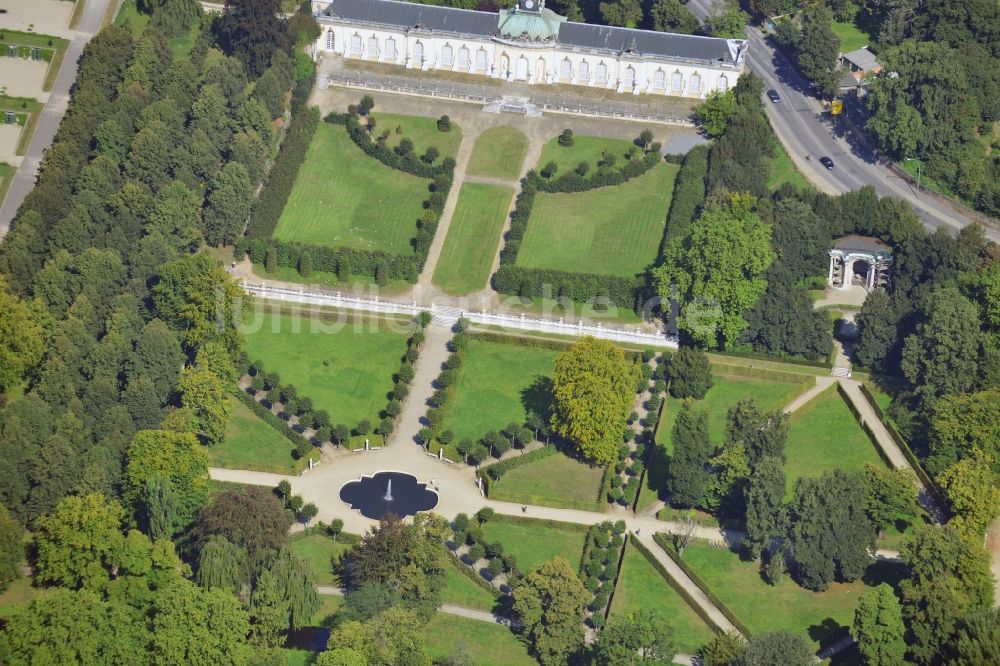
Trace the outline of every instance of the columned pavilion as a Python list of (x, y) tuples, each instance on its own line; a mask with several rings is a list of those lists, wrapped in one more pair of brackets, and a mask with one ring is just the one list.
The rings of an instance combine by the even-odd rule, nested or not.
[(839, 238), (829, 253), (830, 257), (828, 280), (829, 287), (847, 289), (853, 286), (863, 286), (868, 292), (878, 287), (885, 288), (888, 284), (890, 267), (893, 260), (891, 249), (887, 244), (877, 238), (854, 235)]

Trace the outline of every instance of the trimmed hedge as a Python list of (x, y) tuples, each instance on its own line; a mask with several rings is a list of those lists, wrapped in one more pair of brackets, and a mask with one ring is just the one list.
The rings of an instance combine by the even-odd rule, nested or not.
[(485, 580), (471, 568), (463, 563), (459, 557), (454, 552), (446, 549), (452, 564), (467, 578), (479, 587), (490, 594), (494, 599), (498, 599), (502, 596), (501, 592)]
[(366, 251), (343, 247), (335, 248), (274, 239), (266, 236), (239, 239), (234, 252), (238, 259), (248, 254), (254, 264), (263, 265), (268, 251), (274, 252), (278, 267), (298, 268), (300, 258), (305, 251), (310, 253), (312, 260), (313, 270), (335, 273), (342, 269), (353, 275), (374, 277), (380, 266), (388, 280), (397, 280), (415, 283), (419, 275), (420, 266), (416, 257), (392, 254), (381, 251)]
[(509, 458), (487, 466), (481, 467), (477, 472), (477, 476), (483, 479), (484, 491), (488, 497), (492, 482), (498, 481), (508, 472), (522, 465), (537, 461), (554, 455), (559, 451), (554, 444), (546, 444), (545, 446), (525, 454)]
[(600, 486), (597, 500), (599, 504), (606, 504), (611, 503), (610, 498), (612, 479), (618, 475), (613, 464), (608, 464), (605, 468)]
[(470, 334), (470, 338), (492, 343), (508, 344), (559, 351), (564, 351), (574, 342), (548, 339), (523, 337), (511, 334), (504, 334), (492, 332), (475, 332)]
[(415, 156), (411, 159), (398, 153), (393, 149), (372, 139), (370, 133), (360, 126), (357, 114), (331, 112), (324, 119), (327, 123), (345, 126), (350, 137), (359, 148), (368, 155), (378, 160), (387, 166), (421, 177), (431, 179), (439, 175), (446, 175), (451, 176), (454, 168), (454, 159), (444, 158), (440, 165), (429, 165)]
[[(552, 193), (576, 193), (604, 187), (620, 185), (636, 177), (641, 176), (660, 163), (660, 152), (647, 152), (639, 159), (627, 162), (622, 168), (613, 170), (599, 170), (587, 176), (581, 176), (575, 171), (569, 171), (555, 180), (541, 178), (537, 180), (539, 190)], [(533, 177), (533, 170), (528, 177)]]
[(570, 531), (587, 533), (591, 528), (591, 526), (568, 522), (549, 519), (544, 519), (530, 518), (518, 515), (513, 515), (497, 513), (489, 520), (496, 522), (504, 522), (510, 524), (526, 526), (539, 526)]
[[(683, 561), (662, 533), (655, 533), (653, 536), (654, 540), (661, 548), (684, 572), (730, 622), (745, 638), (750, 639), (752, 634), (749, 630), (714, 592), (709, 587), (700, 576)], [(711, 626), (721, 633), (721, 627), (717, 626), (691, 598), (688, 594), (677, 585), (648, 549), (644, 549), (644, 554), (671, 584)]]
[(828, 369), (832, 368), (832, 361), (828, 360), (820, 361), (815, 361), (794, 357), (790, 357), (775, 355), (771, 355), (755, 352), (747, 346), (745, 349), (740, 349), (733, 351), (726, 351), (714, 350), (710, 352), (712, 355), (751, 359), (778, 362), (786, 364)]
[(293, 115), (288, 131), (285, 136), (278, 155), (271, 169), (266, 182), (254, 204), (247, 232), (247, 236), (269, 238), (273, 232), (291, 192), (300, 168), (319, 122), (319, 111), (315, 107)]
[[(297, 471), (301, 471), (307, 464), (308, 459), (315, 455), (318, 457), (319, 451), (311, 442), (291, 428), (286, 422), (259, 403), (244, 390), (237, 390), (233, 394), (259, 418), (290, 441), (294, 447), (296, 453), (294, 457), (297, 462), (294, 467)], [(272, 471), (263, 468), (259, 471)]]
[(706, 180), (708, 172), (708, 156), (709, 150), (707, 145), (699, 145), (691, 149), (684, 157), (675, 185), (667, 220), (666, 229), (660, 250), (661, 258), (668, 243), (675, 238), (684, 238), (705, 200), (706, 194)]

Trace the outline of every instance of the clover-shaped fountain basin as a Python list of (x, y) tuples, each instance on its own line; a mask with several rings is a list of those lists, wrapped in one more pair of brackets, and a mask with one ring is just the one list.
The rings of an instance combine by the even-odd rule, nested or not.
[(362, 476), (359, 480), (346, 483), (340, 490), (340, 498), (366, 517), (377, 520), (390, 513), (400, 516), (414, 515), (418, 512), (427, 511), (435, 507), (438, 501), (437, 493), (427, 488), (427, 484), (421, 483), (412, 475), (400, 472), (384, 471), (370, 476)]

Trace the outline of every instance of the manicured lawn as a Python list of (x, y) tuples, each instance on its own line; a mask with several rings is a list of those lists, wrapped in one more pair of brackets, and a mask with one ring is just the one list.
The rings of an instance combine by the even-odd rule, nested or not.
[[(794, 383), (769, 379), (720, 374), (719, 367), (714, 367), (714, 384), (702, 400), (695, 402), (695, 409), (707, 413), (710, 439), (713, 444), (721, 445), (725, 438), (727, 411), (743, 398), (753, 398), (759, 409), (768, 410), (777, 409), (785, 404), (796, 387)], [(661, 422), (657, 431), (657, 448), (654, 452), (637, 507), (643, 508), (656, 501), (658, 492), (665, 486), (666, 459), (673, 453), (671, 431), (682, 402), (668, 395)], [(802, 380), (808, 380), (808, 376), (803, 376)]]
[(340, 542), (336, 542), (330, 537), (319, 534), (314, 534), (309, 536), (293, 540), (289, 546), (292, 553), (308, 562), (313, 576), (314, 583), (318, 585), (340, 585), (341, 581), (338, 574), (334, 572), (331, 558), (339, 556), (348, 551), (352, 547)]
[(416, 234), (416, 223), (422, 211), (422, 202), (427, 198), (429, 181), (391, 168), (368, 156), (352, 142), (343, 127), (323, 122), (319, 124), (288, 200), (273, 235), (278, 239), (335, 247), (348, 247), (367, 250), (378, 250), (407, 255), (413, 251), (409, 241)]
[(834, 20), (832, 23), (832, 30), (837, 35), (840, 40), (840, 51), (844, 53), (856, 50), (870, 44), (872, 40), (870, 36), (855, 25), (854, 23), (842, 22)]
[(526, 646), (506, 626), (437, 612), (424, 629), (423, 636), (427, 651), (434, 660), (445, 659), (461, 647), (477, 666), (537, 666), (537, 662), (528, 653)]
[[(376, 119), (375, 137), (387, 130), (391, 131), (386, 143), (391, 147), (395, 147), (402, 138), (408, 138), (414, 143), (414, 151), (419, 157), (431, 146), (436, 147), (440, 154), (439, 160), (447, 156), (455, 157), (462, 139), (462, 134), (458, 125), (452, 121), (450, 132), (442, 132), (436, 127), (437, 118), (384, 113), (378, 111), (378, 98), (375, 97), (376, 105), (370, 115)], [(401, 128), (400, 134), (395, 130)]]
[(501, 311), (508, 312), (514, 315), (518, 315), (523, 312), (527, 316), (536, 317), (540, 315), (546, 318), (563, 318), (566, 323), (575, 324), (579, 321), (581, 317), (590, 320), (597, 320), (624, 325), (641, 323), (644, 318), (629, 307), (610, 307), (604, 310), (597, 310), (592, 303), (569, 302), (570, 308), (563, 307), (567, 302), (560, 303), (556, 298), (532, 298), (530, 302), (526, 304), (521, 301), (520, 297), (512, 295), (501, 295)]
[(772, 161), (770, 179), (769, 177), (768, 186), (771, 190), (775, 190), (785, 183), (790, 183), (798, 189), (810, 189), (811, 185), (806, 179), (798, 170), (780, 142), (775, 141), (776, 145), (775, 149), (776, 153)]
[(677, 165), (661, 163), (648, 172), (621, 185), (600, 188), (578, 193), (540, 193), (536, 195), (530, 221), (517, 258), (518, 266), (614, 275), (630, 277), (641, 272), (656, 259), (673, 190), (673, 182), (679, 169)]
[(262, 279), (322, 286), (334, 291), (341, 291), (346, 295), (359, 295), (365, 297), (378, 296), (382, 298), (401, 294), (408, 291), (414, 286), (410, 283), (402, 280), (389, 281), (385, 286), (377, 287), (373, 277), (352, 275), (349, 282), (342, 282), (335, 273), (315, 270), (306, 278), (302, 277), (297, 268), (277, 266), (274, 272), (268, 273), (262, 265), (254, 264), (252, 270), (254, 275)]
[(526, 573), (557, 556), (563, 557), (574, 571), (578, 569), (586, 535), (585, 530), (562, 529), (540, 524), (527, 525), (507, 522), (500, 518), (494, 518), (483, 526), (484, 537), (488, 542), (499, 541), (504, 544), (504, 552), (514, 554), (516, 558), (518, 569)]
[(345, 597), (332, 595), (319, 595), (320, 604), (320, 608), (313, 616), (311, 620), (311, 626), (328, 626), (329, 619), (337, 613), (343, 605)]
[(311, 397), (315, 408), (327, 410), (333, 424), (344, 423), (352, 427), (364, 418), (376, 423), (378, 414), (386, 403), (386, 397), (393, 385), (393, 374), (397, 371), (406, 348), (407, 334), (401, 325), (390, 327), (377, 320), (358, 320), (350, 325), (287, 314), (258, 312), (254, 323), (244, 327), (247, 353), (251, 359), (261, 362), (267, 371), (279, 373), (282, 383), (296, 385), (300, 396)]
[(597, 169), (597, 162), (601, 160), (605, 151), (612, 152), (617, 158), (616, 167), (620, 167), (627, 158), (628, 151), (633, 144), (627, 140), (588, 136), (575, 135), (574, 140), (574, 146), (565, 147), (558, 145), (558, 137), (553, 137), (543, 149), (536, 168), (540, 170), (550, 161), (555, 162), (558, 166), (556, 177), (567, 171), (575, 169), (581, 162), (585, 161), (589, 163), (592, 170)]
[(491, 484), (490, 498), (529, 504), (594, 511), (604, 510), (604, 504), (596, 501), (603, 474), (603, 468), (589, 465), (560, 453), (518, 467), (505, 474), (500, 481)]
[(801, 635), (817, 646), (839, 636), (851, 624), (859, 595), (870, 585), (886, 582), (893, 584), (899, 580), (899, 568), (882, 562), (869, 567), (862, 581), (850, 583), (833, 583), (827, 591), (821, 593), (813, 592), (799, 586), (787, 576), (776, 586), (770, 586), (760, 578), (758, 563), (742, 561), (738, 555), (722, 548), (713, 548), (698, 543), (689, 545), (684, 554), (684, 559), (719, 597), (754, 634), (785, 629)]
[(496, 343), (472, 339), (466, 352), (464, 362), (457, 381), (453, 403), (445, 422), (445, 428), (453, 431), (456, 441), (469, 437), (475, 439), (481, 438), (488, 430), (501, 430), (512, 422), (523, 423), (529, 408), (547, 417), (550, 398), (549, 377), (552, 372), (558, 351), (518, 345)]
[(473, 183), (464, 183), (461, 188), (457, 204), (433, 278), (433, 283), (451, 294), (459, 295), (485, 288), (488, 284), (493, 261), (500, 241), (500, 236), (513, 195), (513, 189), (506, 187)]
[(715, 636), (714, 631), (664, 579), (660, 574), (633, 545), (626, 550), (621, 570), (615, 590), (610, 613), (611, 618), (641, 611), (652, 611), (661, 615), (673, 630), (673, 638), (681, 652), (692, 654)]
[(858, 472), (866, 461), (878, 465), (884, 464), (874, 445), (858, 423), (844, 400), (834, 388), (818, 395), (791, 415), (789, 432), (786, 444), (786, 475), (789, 491), (793, 488), (795, 479), (805, 476), (819, 476), (825, 471), (836, 469)]
[(233, 415), (227, 427), (225, 440), (219, 445), (205, 448), (211, 466), (238, 469), (250, 469), (260, 471), (272, 471), (278, 473), (293, 473), (299, 470), (292, 456), (293, 444), (286, 438), (254, 414), (247, 406), (234, 398), (230, 398), (233, 408)]
[(491, 610), (497, 601), (485, 590), (475, 584), (465, 575), (456, 568), (460, 565), (450, 565), (445, 568), (445, 586), (442, 592), (442, 602), (482, 610)]
[(520, 174), (528, 144), (527, 137), (519, 129), (501, 126), (488, 129), (479, 135), (470, 158), (466, 171), (468, 175), (516, 180)]

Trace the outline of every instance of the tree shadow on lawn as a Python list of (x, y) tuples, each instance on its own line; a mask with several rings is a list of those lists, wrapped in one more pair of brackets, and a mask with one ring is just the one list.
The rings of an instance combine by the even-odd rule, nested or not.
[(833, 643), (847, 635), (849, 628), (841, 624), (832, 618), (828, 617), (818, 624), (811, 625), (808, 630), (808, 634), (813, 641), (824, 644)]
[(553, 383), (551, 377), (537, 375), (529, 386), (521, 390), (521, 401), (526, 413), (535, 412), (548, 424), (552, 413), (553, 391)]

